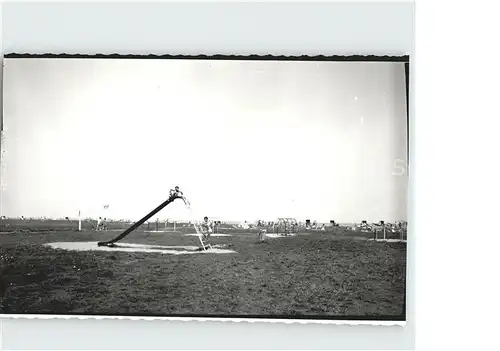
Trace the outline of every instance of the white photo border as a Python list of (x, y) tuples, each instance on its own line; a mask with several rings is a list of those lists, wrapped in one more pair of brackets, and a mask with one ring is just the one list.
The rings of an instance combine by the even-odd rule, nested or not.
[[(283, 43), (290, 45), (291, 41), (281, 40), (287, 36), (281, 33), (281, 37), (267, 42), (264, 35), (272, 23), (280, 17), (276, 17), (269, 23), (259, 23), (260, 32), (257, 30), (250, 33), (241, 41), (243, 45), (231, 47), (231, 40), (217, 41), (208, 45), (210, 49), (196, 49), (193, 40), (211, 20), (224, 18), (223, 22), (231, 21), (232, 25), (249, 23), (243, 21), (239, 23), (234, 21), (235, 16), (248, 14), (247, 10), (237, 9), (230, 6), (222, 11), (223, 4), (202, 4), (214, 12), (204, 20), (197, 18), (198, 30), (183, 32), (188, 35), (187, 45), (177, 42), (173, 46), (161, 41), (161, 36), (156, 37), (156, 49), (150, 40), (154, 33), (146, 34), (148, 28), (146, 16), (141, 17), (145, 28), (139, 31), (146, 39), (146, 45), (133, 40), (126, 43), (109, 37), (100, 37), (99, 32), (104, 30), (111, 20), (121, 28), (126, 26), (125, 17), (137, 19), (137, 7), (142, 8), (143, 14), (160, 11), (154, 6), (162, 6), (167, 10), (170, 4), (132, 4), (128, 7), (118, 4), (80, 4), (71, 9), (73, 5), (61, 4), (4, 4), (3, 14), (4, 38), (4, 54), (16, 52), (21, 53), (86, 53), (91, 54), (102, 53), (143, 54), (168, 52), (195, 55), (201, 51), (208, 54), (230, 54), (313, 55), (386, 55), (393, 56), (413, 54), (413, 3), (378, 3), (352, 4), (339, 2), (331, 4), (317, 4), (309, 6), (305, 4), (261, 4), (251, 3), (239, 5), (257, 12), (268, 6), (265, 11), (270, 11), (277, 15), (288, 18), (293, 16), (283, 16), (284, 11), (290, 11), (295, 16), (309, 16), (310, 23), (318, 23), (321, 13), (331, 15), (322, 17), (322, 25), (327, 27), (327, 23), (333, 27), (328, 33), (338, 33), (329, 39), (318, 37), (318, 33), (312, 32), (306, 36), (294, 34), (299, 44), (284, 49)], [(26, 31), (26, 25), (33, 21), (33, 15), (45, 18), (56, 18), (65, 13), (80, 19), (65, 22), (71, 27), (76, 28), (84, 23), (85, 13), (81, 13), (82, 7), (87, 14), (104, 8), (126, 11), (123, 17), (101, 19), (90, 26), (90, 34), (86, 38), (82, 35), (64, 37), (66, 32), (61, 30), (56, 19), (52, 24), (45, 23), (42, 30)], [(164, 320), (174, 321), (185, 320), (228, 322), (226, 318), (153, 317), (64, 316), (16, 315), (16, 319), (96, 319), (103, 320), (114, 319)], [(256, 319), (251, 322), (277, 322), (307, 324), (347, 324), (351, 326), (359, 324), (382, 325), (400, 325), (412, 324), (412, 317), (407, 322), (311, 320), (276, 320)], [(411, 237), (408, 241), (408, 254), (407, 291), (410, 298), (406, 310), (407, 318), (412, 316), (413, 306), (413, 283), (411, 279), (412, 266), (414, 261)], [(194, 11), (193, 4), (172, 4), (176, 11)], [(294, 35), (292, 21), (288, 20), (285, 24), (280, 24), (291, 38)], [(409, 336), (403, 344), (410, 345), (413, 339), (413, 328), (407, 332)], [(358, 33), (347, 34), (353, 23), (360, 29)], [(374, 26), (382, 27), (385, 22), (387, 31), (373, 31)], [(303, 40), (313, 36), (316, 40), (312, 46)], [(410, 106), (410, 134), (411, 132), (413, 106)], [(2, 330), (8, 330), (9, 323), (2, 321)], [(350, 17), (350, 23), (340, 21), (340, 19)], [(307, 26), (300, 26), (301, 32), (307, 32)], [(235, 320), (235, 322), (249, 322), (249, 319)], [(310, 8), (309, 12), (304, 13), (303, 6)], [(333, 13), (339, 21), (335, 22), (331, 17)], [(373, 10), (378, 11), (378, 16), (373, 17)], [(169, 29), (169, 22), (165, 20), (165, 27)], [(252, 41), (248, 39), (253, 35), (257, 38)], [(228, 31), (220, 35), (232, 35)], [(411, 229), (411, 220), (412, 216), (408, 216)], [(265, 42), (260, 48), (258, 43)], [(412, 102), (413, 93), (409, 93)], [(8, 343), (2, 346), (10, 348)], [(410, 150), (412, 144), (410, 135)]]

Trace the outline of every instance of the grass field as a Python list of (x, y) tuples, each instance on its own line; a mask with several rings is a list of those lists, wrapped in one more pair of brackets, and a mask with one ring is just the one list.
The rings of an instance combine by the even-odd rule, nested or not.
[[(364, 318), (402, 320), (404, 316), (406, 256), (406, 243), (375, 242), (343, 232), (308, 232), (292, 237), (270, 239), (260, 243), (255, 232), (228, 228), (219, 230), (231, 236), (213, 237), (212, 242), (236, 251), (228, 254), (200, 253), (185, 255), (167, 255), (138, 252), (67, 251), (48, 247), (43, 244), (54, 242), (98, 241), (116, 236), (118, 232), (68, 231), (62, 225), (58, 230), (34, 228), (21, 230), (12, 225), (11, 230), (0, 233), (0, 276), (1, 312), (5, 314), (75, 314), (165, 316), (218, 316), (305, 318)], [(194, 229), (180, 227), (176, 233), (149, 233), (142, 231), (133, 232), (122, 242), (173, 246), (198, 245), (198, 238), (184, 235)]]

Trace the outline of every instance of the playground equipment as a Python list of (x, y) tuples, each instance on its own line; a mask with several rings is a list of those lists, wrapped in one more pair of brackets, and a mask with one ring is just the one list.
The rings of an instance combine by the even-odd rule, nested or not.
[(363, 220), (357, 227), (357, 229), (361, 232), (372, 232), (372, 227), (369, 225), (368, 224), (366, 220)]
[[(406, 225), (400, 222), (396, 224), (389, 223), (385, 223), (383, 220), (378, 223), (373, 223), (372, 229), (373, 231), (373, 240), (378, 241), (395, 241), (406, 242), (407, 230)], [(378, 237), (381, 235), (378, 233), (382, 233), (382, 237)]]
[(295, 235), (298, 233), (298, 223), (295, 218), (278, 218), (273, 227), (273, 234), (282, 235), (282, 236)]
[[(121, 240), (138, 228), (156, 214), (171, 203), (177, 199), (182, 199), (189, 210), (191, 210), (190, 203), (184, 196), (177, 186), (172, 190), (170, 190), (170, 194), (169, 198), (142, 218), (116, 237), (110, 240), (106, 241), (98, 242), (98, 246), (106, 246), (111, 247), (115, 246), (115, 243)], [(204, 242), (202, 238), (204, 234), (197, 223), (193, 221), (194, 227), (197, 233), (202, 246), (203, 250), (206, 250), (207, 246)]]
[(379, 223), (373, 223), (372, 230), (373, 228), (374, 238), (376, 241), (378, 238), (378, 233), (381, 232), (383, 233), (383, 240), (387, 239), (386, 238), (386, 225), (384, 221), (380, 221)]
[[(407, 238), (407, 227), (406, 223), (398, 222), (400, 223), (385, 223), (384, 221), (380, 221), (380, 223), (374, 224), (374, 235), (373, 239), (377, 241), (393, 241), (406, 242)], [(378, 233), (382, 232), (383, 235), (381, 239), (378, 234)]]
[(197, 233), (203, 249), (206, 250), (207, 247), (211, 248), (211, 244), (209, 242), (210, 238), (213, 233), (213, 229), (214, 225), (211, 221), (206, 222), (202, 221), (200, 222), (196, 221), (192, 221), (195, 229)]

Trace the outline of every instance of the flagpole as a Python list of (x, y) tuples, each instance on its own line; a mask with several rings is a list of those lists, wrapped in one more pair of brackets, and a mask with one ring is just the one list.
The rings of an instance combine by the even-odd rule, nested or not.
[[(106, 223), (108, 219), (106, 213), (109, 211), (107, 211), (109, 208), (109, 204), (107, 204), (103, 206), (102, 219), (103, 230), (104, 229), (106, 229), (105, 221)], [(106, 222), (105, 220), (106, 218)]]

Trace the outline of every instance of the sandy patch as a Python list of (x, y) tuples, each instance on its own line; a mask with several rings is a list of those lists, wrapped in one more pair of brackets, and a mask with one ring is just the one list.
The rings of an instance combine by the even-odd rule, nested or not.
[(115, 247), (99, 246), (98, 247), (97, 242), (56, 242), (52, 243), (44, 244), (52, 248), (75, 251), (103, 251), (114, 252), (118, 251), (127, 252), (138, 252), (153, 253), (177, 255), (187, 254), (208, 253), (215, 253), (219, 254), (236, 253), (235, 251), (227, 249), (219, 245), (212, 245), (212, 248), (206, 251), (200, 251), (200, 246), (173, 246), (153, 245), (149, 245), (125, 243), (117, 243)]
[(406, 240), (402, 239), (369, 239), (373, 241), (392, 242), (406, 242)]
[(179, 231), (169, 230), (157, 230), (159, 231), (153, 230), (147, 230), (143, 232), (148, 233), (179, 233)]
[[(224, 237), (231, 236), (230, 234), (211, 234), (211, 237)], [(200, 236), (197, 234), (186, 234), (186, 236)]]
[(264, 237), (269, 238), (287, 238), (296, 236), (296, 234), (284, 235), (269, 233), (271, 234), (265, 234)]

